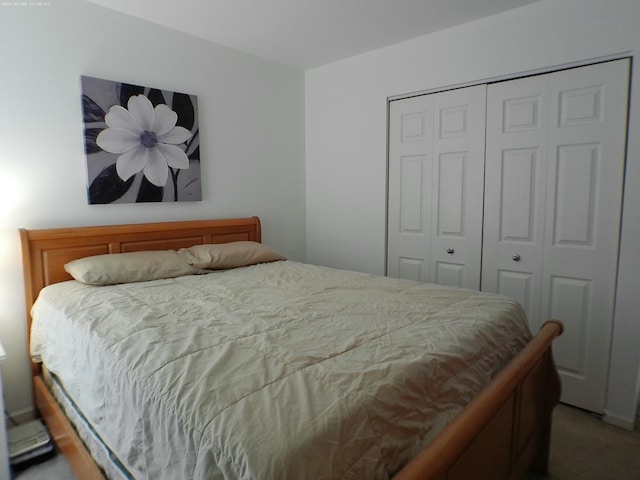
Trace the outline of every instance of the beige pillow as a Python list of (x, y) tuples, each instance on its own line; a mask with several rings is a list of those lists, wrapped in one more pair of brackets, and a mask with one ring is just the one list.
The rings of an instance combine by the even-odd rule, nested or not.
[(146, 281), (202, 273), (201, 271), (185, 262), (175, 251), (167, 250), (160, 251), (145, 251), (126, 253), (100, 255), (76, 259), (65, 264), (64, 268), (74, 279), (83, 283), (94, 285), (106, 285)]
[(229, 269), (244, 266), (281, 260), (286, 260), (286, 258), (274, 250), (260, 243), (249, 241), (238, 241), (229, 243), (196, 245), (191, 247), (178, 250), (178, 254), (188, 263), (194, 267), (214, 270), (223, 269)]

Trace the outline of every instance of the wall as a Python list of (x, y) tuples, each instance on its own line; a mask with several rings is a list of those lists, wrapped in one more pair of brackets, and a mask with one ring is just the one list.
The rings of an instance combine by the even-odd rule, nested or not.
[[(23, 286), (18, 227), (37, 228), (259, 215), (263, 222), (263, 240), (292, 259), (303, 259), (305, 246), (304, 145), (304, 72), (279, 65), (90, 4), (76, 0), (52, 0), (41, 6), (9, 6), (37, 2), (2, 2), (0, 9), (0, 280), (0, 338), (9, 356), (3, 367), (7, 408), (15, 415), (29, 414), (31, 407)], [(81, 74), (199, 95), (203, 201), (168, 204), (87, 205), (80, 80)]]
[[(306, 72), (306, 132), (307, 262), (383, 274), (385, 269), (387, 97), (482, 81), (515, 73), (536, 71), (619, 54), (635, 54), (640, 51), (637, 23), (640, 18), (640, 3), (636, 0), (544, 0), (498, 15), (320, 67)], [(618, 293), (606, 415), (609, 421), (628, 427), (634, 420), (640, 364), (640, 322), (636, 312), (640, 311), (640, 296), (636, 294), (640, 279), (640, 188), (640, 137), (632, 133), (629, 140)], [(632, 88), (630, 132), (640, 130), (640, 69), (635, 61)]]

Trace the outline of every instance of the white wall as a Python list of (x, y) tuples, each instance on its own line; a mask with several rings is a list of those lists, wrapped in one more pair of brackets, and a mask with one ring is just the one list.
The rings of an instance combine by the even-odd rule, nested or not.
[[(543, 0), (498, 15), (314, 69), (306, 72), (306, 128), (307, 262), (383, 274), (385, 269), (387, 97), (489, 79), (625, 53), (640, 53), (640, 3), (636, 0)], [(606, 414), (609, 421), (629, 426), (634, 420), (640, 362), (640, 298), (637, 287), (640, 283), (640, 169), (640, 136), (633, 134), (640, 129), (640, 69), (635, 61), (633, 76), (630, 129), (618, 294), (613, 343), (613, 353)]]
[[(48, 7), (0, 5), (0, 339), (9, 354), (3, 370), (7, 408), (15, 415), (27, 414), (31, 408), (23, 286), (18, 227), (36, 228), (260, 215), (263, 223), (263, 240), (292, 259), (303, 259), (305, 246), (304, 145), (304, 72), (285, 67), (76, 0), (51, 0)], [(80, 81), (81, 74), (198, 95), (203, 201), (172, 204), (87, 205)]]

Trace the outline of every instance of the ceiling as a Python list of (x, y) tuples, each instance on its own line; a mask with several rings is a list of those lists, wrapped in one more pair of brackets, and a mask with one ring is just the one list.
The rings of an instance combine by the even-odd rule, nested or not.
[(538, 0), (179, 0), (86, 0), (92, 3), (143, 19), (273, 61), (300, 69), (308, 69), (389, 45), (532, 3)]

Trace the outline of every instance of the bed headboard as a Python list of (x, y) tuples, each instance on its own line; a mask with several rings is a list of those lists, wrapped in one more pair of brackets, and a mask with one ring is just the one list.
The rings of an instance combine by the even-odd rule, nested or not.
[(199, 244), (222, 243), (247, 240), (261, 242), (261, 225), (258, 217), (240, 218), (119, 225), (43, 229), (20, 229), (22, 249), (28, 329), (30, 331), (30, 310), (41, 289), (47, 285), (71, 279), (70, 275), (64, 270), (64, 265), (74, 259), (95, 255), (150, 250), (178, 249)]

